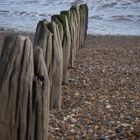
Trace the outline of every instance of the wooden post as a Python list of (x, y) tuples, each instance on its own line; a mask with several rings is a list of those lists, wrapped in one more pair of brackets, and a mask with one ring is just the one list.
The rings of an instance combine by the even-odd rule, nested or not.
[(87, 4), (83, 4), (79, 6), (80, 15), (80, 19), (81, 27), (80, 25), (81, 29), (80, 28), (81, 34), (80, 32), (81, 35), (81, 40), (80, 38), (81, 42), (82, 47), (83, 46), (85, 41), (85, 39), (87, 35), (88, 21), (88, 8)]
[(43, 49), (43, 55), (45, 59), (46, 65), (48, 69), (49, 78), (50, 82), (50, 108), (52, 109), (61, 108), (61, 92), (63, 69), (63, 57), (62, 46), (63, 32), (63, 28), (60, 22), (57, 19), (57, 24), (54, 22), (50, 23), (45, 20), (43, 20), (38, 23), (38, 24), (36, 32), (34, 44), (34, 48), (37, 46)]
[(52, 16), (53, 21), (55, 19), (59, 20), (63, 28), (63, 38), (62, 42), (63, 56), (63, 75), (62, 84), (66, 84), (68, 83), (69, 75), (69, 68), (68, 68), (70, 56), (70, 54), (71, 40), (69, 26), (68, 21), (66, 16), (62, 14), (58, 15), (56, 15)]
[(37, 25), (35, 37), (34, 42), (34, 47), (39, 46), (41, 49), (42, 47), (43, 53), (43, 54), (45, 61), (47, 69), (49, 72), (52, 56), (52, 32), (48, 29), (47, 25), (50, 23), (46, 21), (48, 20), (43, 19), (45, 20), (43, 20), (39, 21), (38, 25)]
[(54, 22), (53, 22), (49, 25), (49, 29), (53, 32), (52, 43), (52, 61), (49, 75), (51, 76), (52, 87), (51, 87), (50, 104), (50, 108), (53, 109), (60, 109), (61, 107), (61, 97), (62, 99), (61, 94), (62, 81), (63, 69), (63, 54), (61, 41), (59, 33), (59, 30), (57, 24)]
[(35, 110), (34, 111), (34, 117), (35, 115), (34, 124), (34, 129), (35, 131), (31, 133), (35, 133), (35, 139), (40, 140), (47, 140), (48, 138), (48, 133), (49, 117), (49, 113), (50, 95), (50, 84), (48, 75), (48, 71), (47, 71), (43, 55), (43, 52), (41, 48), (40, 47), (36, 47), (34, 51), (34, 68), (35, 74), (33, 84), (33, 92), (34, 106), (33, 106)]
[(63, 40), (64, 35), (63, 26), (61, 22), (60, 22), (58, 17), (60, 16), (58, 15), (53, 15), (51, 18), (51, 22), (55, 22), (57, 25), (59, 32), (58, 33), (60, 37), (60, 38), (61, 43), (60, 41), (61, 45)]
[(68, 11), (61, 11), (60, 14), (66, 16), (68, 21), (69, 28), (70, 36), (71, 43), (70, 44), (70, 55), (68, 67), (69, 69), (73, 67), (73, 63), (72, 54), (72, 37), (73, 39), (72, 29), (71, 25), (72, 25), (70, 17), (70, 10)]
[(29, 122), (31, 118), (27, 118), (32, 115), (30, 106), (32, 94), (32, 85), (34, 73), (33, 64), (33, 50), (31, 42), (26, 38), (20, 36), (18, 37), (6, 37), (2, 51), (2, 53), (0, 59), (0, 80), (1, 78), (0, 85), (0, 132), (1, 140), (23, 140), (27, 138), (29, 134), (26, 133), (27, 129), (29, 130), (30, 125)]
[[(5, 38), (2, 51), (0, 58), (0, 80), (1, 78), (0, 85), (0, 134), (1, 140), (35, 140), (33, 139), (40, 140), (46, 140), (48, 135), (47, 132), (48, 127), (49, 103), (49, 86), (46, 69), (43, 64), (44, 59), (40, 59), (40, 57), (36, 58), (35, 63), (38, 59), (39, 61), (34, 65), (33, 51), (33, 47), (31, 41), (27, 37), (19, 36), (9, 36)], [(33, 70), (35, 65), (36, 71)], [(37, 75), (42, 75), (41, 78)]]
[(80, 36), (79, 38), (80, 34), (80, 17), (79, 6), (73, 6), (69, 9), (72, 11), (74, 11), (75, 19), (75, 26), (76, 32), (75, 30), (76, 42), (76, 51), (80, 46), (80, 41), (79, 40)]

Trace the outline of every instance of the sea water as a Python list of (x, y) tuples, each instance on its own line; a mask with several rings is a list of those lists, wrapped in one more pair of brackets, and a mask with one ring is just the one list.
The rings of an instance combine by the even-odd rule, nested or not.
[(7, 30), (11, 29), (15, 31), (35, 32), (36, 26), (39, 20), (46, 19), (50, 21), (51, 16), (55, 14), (59, 14), (61, 10), (67, 10), (73, 5), (79, 4), (82, 3), (87, 3), (89, 8), (89, 18), (88, 33), (91, 34), (99, 34), (103, 35), (107, 34), (122, 35), (140, 35), (140, 0), (0, 0), (0, 29)]

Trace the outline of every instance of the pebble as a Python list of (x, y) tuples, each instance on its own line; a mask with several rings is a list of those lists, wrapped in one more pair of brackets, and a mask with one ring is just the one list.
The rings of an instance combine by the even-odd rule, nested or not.
[(75, 96), (79, 96), (79, 92), (77, 92), (76, 91)]
[(77, 132), (73, 129), (71, 129), (71, 133), (73, 133), (73, 134)]
[[(102, 47), (104, 41), (97, 40), (98, 43), (94, 42), (91, 49), (90, 47), (84, 48), (78, 50), (78, 54), (76, 60), (77, 70), (71, 70), (71, 78), (73, 78), (69, 80), (69, 85), (64, 86), (64, 89), (62, 95), (63, 98), (62, 103), (62, 110), (53, 112), (54, 116), (50, 120), (49, 133), (50, 133), (56, 136), (60, 139), (69, 140), (97, 140), (101, 139), (110, 140), (125, 139), (130, 140), (139, 139), (140, 131), (138, 131), (139, 121), (139, 89), (140, 91), (139, 76), (140, 67), (139, 58), (139, 53), (129, 55), (129, 51), (133, 51), (136, 47), (118, 48), (121, 46), (111, 47), (109, 48), (108, 46)], [(119, 44), (119, 45), (125, 42), (125, 38), (117, 37), (118, 39), (115, 38)], [(60, 122), (55, 119), (63, 120), (65, 125), (61, 128), (62, 127), (55, 125)], [(109, 36), (106, 38), (110, 45), (114, 45), (112, 39), (113, 38)], [(57, 127), (61, 127), (59, 130), (52, 129)], [(140, 48), (139, 47), (134, 51), (139, 52)], [(94, 72), (89, 71), (89, 66), (94, 67), (90, 70)], [(101, 46), (96, 45), (101, 42)], [(63, 130), (64, 134), (61, 134), (61, 130)], [(90, 38), (94, 40), (94, 36)], [(62, 116), (59, 112), (63, 112)], [(133, 70), (135, 66), (137, 69)], [(140, 42), (139, 43), (136, 41), (138, 45)]]
[(93, 134), (93, 129), (91, 128), (88, 129), (88, 134)]
[(110, 105), (106, 105), (106, 108), (109, 109), (112, 107)]
[(93, 140), (94, 138), (96, 140), (98, 137), (97, 133), (96, 135), (95, 133), (93, 136)]
[(72, 118), (70, 119), (71, 123), (75, 124), (77, 121), (75, 118)]

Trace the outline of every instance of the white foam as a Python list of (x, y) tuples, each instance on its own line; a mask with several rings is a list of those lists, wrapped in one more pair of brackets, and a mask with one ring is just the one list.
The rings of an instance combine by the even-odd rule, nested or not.
[(0, 1), (0, 26), (6, 28), (13, 28), (14, 30), (31, 31), (35, 31), (36, 26), (39, 20), (42, 19), (46, 18), (46, 19), (50, 20), (51, 15), (56, 14), (60, 14), (58, 13), (62, 10), (66, 10), (70, 8), (72, 4), (75, 4), (87, 2), (89, 7), (89, 27), (88, 32), (91, 34), (123, 34), (136, 35), (140, 35), (140, 2), (139, 0), (3, 0), (5, 1)]

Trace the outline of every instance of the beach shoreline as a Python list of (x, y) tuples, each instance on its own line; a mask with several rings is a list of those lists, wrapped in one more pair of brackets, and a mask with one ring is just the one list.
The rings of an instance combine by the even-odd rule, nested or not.
[(75, 69), (71, 69), (70, 78), (72, 79), (68, 85), (63, 87), (62, 100), (62, 109), (58, 110), (52, 111), (50, 115), (50, 119), (49, 134), (56, 139), (61, 140), (59, 139), (80, 140), (82, 139), (87, 140), (102, 139), (106, 140), (111, 139), (134, 139), (138, 140), (140, 137), (140, 111), (139, 113), (140, 108), (139, 104), (140, 98), (140, 82), (139, 78), (140, 74), (140, 36), (118, 36), (114, 35), (98, 36), (92, 36), (88, 35), (84, 47), (80, 48), (77, 52), (77, 57), (75, 63)]
[[(140, 88), (140, 83), (139, 79), (140, 71), (140, 62), (139, 64), (140, 56), (140, 36), (104, 35), (88, 35), (84, 46), (80, 48), (77, 52), (77, 57), (75, 63), (75, 69), (72, 69), (70, 73), (71, 82), (67, 85), (63, 86), (62, 99), (62, 110), (54, 110), (50, 112), (49, 138), (55, 139), (53, 140), (62, 139), (78, 140), (83, 139), (131, 139), (139, 139), (140, 133), (140, 121), (137, 120), (140, 116), (139, 112)], [(2, 48), (2, 43), (4, 39), (4, 36), (11, 34), (17, 34), (27, 36), (33, 41), (34, 39), (34, 33), (4, 31), (0, 31), (0, 53)]]
[[(139, 42), (140, 35), (111, 35), (105, 34), (107, 35), (97, 34), (89, 34), (87, 36), (89, 42), (90, 40), (91, 42), (93, 39), (96, 46), (99, 40), (100, 43), (103, 42), (105, 43), (102, 43), (102, 45), (110, 42), (111, 44), (111, 42), (115, 45), (121, 45), (125, 44), (129, 42), (132, 46), (133, 43), (133, 46), (135, 41), (137, 45), (137, 42)], [(10, 35), (19, 35), (28, 36), (31, 40), (33, 43), (34, 39), (35, 32), (29, 32), (15, 31), (11, 29), (12, 30), (0, 30), (0, 49), (2, 46), (2, 44), (5, 36)], [(119, 43), (121, 44), (118, 44), (118, 39), (120, 43), (121, 42), (124, 44)]]
[[(130, 46), (128, 47), (138, 46), (140, 38), (140, 35), (104, 35), (88, 34), (87, 37), (85, 45), (86, 47), (89, 46), (93, 45), (94, 46), (103, 47), (107, 46), (108, 47), (126, 47)], [(5, 36), (10, 35), (21, 35), (29, 37), (29, 38), (32, 42), (33, 44), (34, 40), (35, 32), (25, 32), (19, 31), (21, 32), (10, 30), (3, 30), (5, 31), (0, 30), (0, 51), (1, 53), (1, 49), (2, 49)]]

